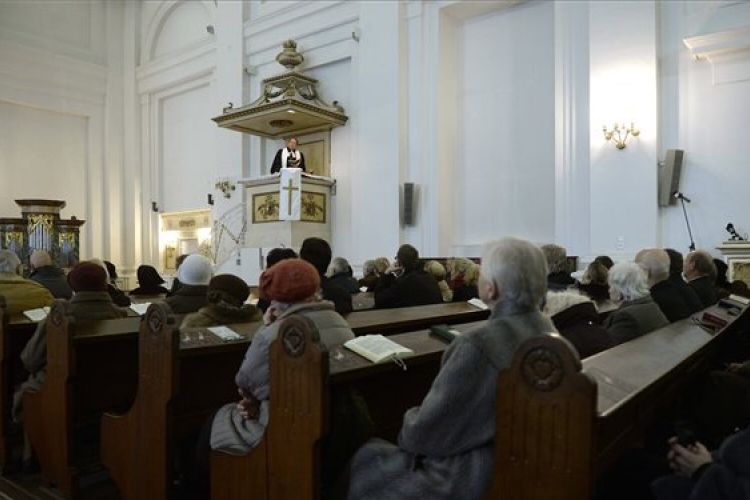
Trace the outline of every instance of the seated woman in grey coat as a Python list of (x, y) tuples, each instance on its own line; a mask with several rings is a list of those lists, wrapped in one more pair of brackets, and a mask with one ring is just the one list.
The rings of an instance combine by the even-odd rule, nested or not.
[(497, 395), (496, 390), (499, 371), (508, 367), (518, 346), (527, 339), (556, 331), (551, 321), (539, 311), (546, 292), (547, 265), (542, 251), (530, 242), (508, 238), (489, 244), (482, 260), (481, 275), (478, 286), (480, 298), (488, 304), (492, 314), (486, 324), (460, 336), (445, 351), (440, 370), (421, 406), (406, 411), (397, 446), (381, 440), (370, 440), (356, 452), (349, 466), (347, 499), (355, 500), (458, 499), (469, 500), (481, 498), (489, 486), (493, 467), (493, 451), (496, 422)]
[(656, 303), (652, 300), (645, 271), (637, 264), (633, 262), (619, 262), (609, 270), (608, 277), (610, 288), (610, 296), (613, 301), (621, 303), (620, 307), (609, 315), (605, 321), (604, 326), (618, 344), (634, 339), (657, 329), (668, 325), (669, 321)]

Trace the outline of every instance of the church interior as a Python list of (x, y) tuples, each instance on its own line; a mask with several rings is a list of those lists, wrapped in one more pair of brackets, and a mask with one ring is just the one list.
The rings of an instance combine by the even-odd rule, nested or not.
[[(287, 308), (301, 298), (271, 280), (269, 260), (280, 247), (312, 264), (320, 273), (310, 277), (356, 336), (382, 334), (407, 347), (413, 359), (373, 365), (330, 341), (320, 325), (260, 315), (226, 323), (238, 326), (209, 332), (200, 322), (187, 327), (180, 312), (152, 306), (149, 292), (132, 315), (91, 326), (56, 301), (41, 323), (12, 315), (12, 292), (4, 292), (0, 268), (0, 379), (0, 498), (209, 498), (191, 491), (189, 456), (210, 412), (241, 395), (242, 419), (265, 418), (266, 436), (240, 458), (210, 450), (210, 498), (261, 498), (271, 500), (327, 498), (616, 499), (625, 494), (613, 471), (635, 478), (651, 459), (632, 451), (656, 448), (683, 472), (666, 444), (683, 409), (701, 407), (685, 393), (725, 382), (713, 375), (722, 365), (739, 367), (750, 355), (746, 293), (750, 280), (750, 200), (750, 171), (743, 143), (750, 118), (750, 0), (0, 0), (0, 251), (15, 251), (27, 272), (34, 249), (47, 248), (66, 273), (91, 258), (116, 265), (111, 285), (128, 293), (144, 283), (141, 267), (153, 266), (167, 290), (177, 281), (180, 256), (199, 254), (211, 265), (210, 276), (239, 276), (241, 283), (221, 283), (227, 298), (242, 287), (240, 304), (260, 298)], [(550, 277), (555, 271), (548, 249), (561, 249), (565, 277), (590, 279), (600, 255), (616, 263), (639, 263), (647, 286), (654, 286), (645, 249), (676, 249), (696, 271), (695, 249), (727, 268), (728, 292), (632, 341), (615, 340), (588, 356), (554, 343), (525, 344), (503, 361), (497, 399), (499, 415), (521, 415), (527, 425), (498, 420), (494, 468), (484, 480), (465, 472), (465, 497), (425, 490), (390, 496), (353, 473), (348, 493), (329, 484), (327, 440), (347, 407), (366, 400), (377, 434), (405, 448), (411, 409), (433, 394), (447, 365), (442, 353), (464, 346), (456, 339), (499, 314), (503, 288), (474, 277), (475, 306), (459, 300), (450, 276), (492, 257), (519, 265), (506, 245), (527, 253), (525, 267), (535, 253), (512, 237), (542, 248)], [(302, 242), (317, 237), (329, 242), (328, 257), (345, 258), (341, 273), (364, 278), (382, 255), (409, 274), (412, 248), (442, 269), (445, 304), (403, 303), (356, 279), (346, 310), (323, 288), (327, 269)], [(263, 345), (271, 384), (297, 379), (299, 388), (265, 402), (232, 382), (264, 321), (296, 341)], [(40, 325), (46, 326), (46, 382), (23, 400), (23, 430), (14, 426), (14, 393), (31, 370), (17, 360)], [(660, 486), (649, 487), (653, 498), (749, 499), (745, 475), (745, 496), (718, 496), (698, 488), (718, 464), (701, 465), (692, 496), (660, 496)], [(610, 301), (605, 278), (604, 298), (594, 298), (596, 320), (608, 329), (617, 311), (599, 302), (628, 301), (629, 283)], [(20, 476), (10, 464), (33, 447), (33, 474)], [(286, 456), (273, 449), (306, 449), (298, 443), (314, 435), (312, 453)], [(71, 466), (78, 454), (94, 446), (94, 464)], [(302, 405), (310, 425), (302, 426), (284, 411)], [(415, 451), (412, 472), (430, 461), (430, 452)], [(374, 468), (360, 448), (353, 461), (363, 470)], [(50, 417), (32, 415), (49, 405), (64, 405)], [(302, 288), (307, 265), (287, 280)], [(84, 405), (85, 394), (112, 394)], [(714, 435), (703, 439), (717, 449), (724, 441)], [(618, 274), (633, 271), (609, 268), (612, 288)], [(104, 360), (116, 352), (123, 370)], [(536, 377), (531, 385), (518, 353)], [(536, 463), (537, 473), (517, 464)], [(750, 425), (750, 406), (740, 411)], [(533, 286), (530, 270), (522, 286)], [(203, 272), (195, 259), (189, 270)]]

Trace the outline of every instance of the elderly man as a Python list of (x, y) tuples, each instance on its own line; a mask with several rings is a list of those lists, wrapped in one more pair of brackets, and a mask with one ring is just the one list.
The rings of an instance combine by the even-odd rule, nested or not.
[(567, 257), (567, 253), (566, 249), (558, 245), (552, 244), (544, 244), (541, 248), (546, 260), (549, 274), (547, 278), (548, 286), (549, 290), (564, 290), (575, 284), (575, 280), (570, 275), (568, 268)]
[(436, 280), (424, 270), (417, 250), (413, 246), (406, 244), (399, 248), (394, 265), (381, 277), (374, 291), (375, 308), (394, 308), (443, 303), (442, 293)]
[(14, 252), (6, 250), (0, 250), (0, 295), (4, 295), (6, 302), (6, 314), (15, 315), (27, 310), (49, 306), (54, 299), (50, 291), (40, 284), (22, 277), (22, 265), (20, 260)]
[(29, 279), (42, 285), (50, 291), (55, 298), (71, 300), (72, 293), (64, 273), (59, 267), (53, 264), (50, 254), (44, 250), (35, 250), (30, 257), (30, 264), (31, 272)]
[(688, 286), (683, 277), (684, 259), (682, 253), (670, 248), (665, 249), (670, 259), (670, 275), (669, 280), (675, 288), (689, 308), (692, 314), (701, 310), (703, 306), (698, 296), (692, 287)]
[(481, 274), (478, 287), (480, 298), (487, 303), (491, 312), (487, 322), (473, 330), (457, 337), (445, 351), (440, 370), (421, 406), (409, 409), (405, 414), (397, 445), (376, 439), (368, 442), (356, 452), (350, 464), (348, 499), (367, 500), (418, 498), (437, 500), (479, 500), (489, 486), (493, 469), (499, 372), (509, 367), (518, 346), (528, 339), (555, 331), (552, 322), (540, 312), (540, 305), (546, 294), (546, 262), (541, 250), (531, 243), (511, 237), (489, 244), (482, 259)]
[(350, 293), (358, 293), (360, 288), (357, 280), (353, 276), (352, 268), (347, 260), (341, 257), (338, 257), (333, 259), (327, 273), (330, 282)]
[(345, 314), (353, 311), (352, 295), (344, 289), (329, 280), (325, 275), (332, 258), (332, 253), (331, 248), (328, 242), (320, 238), (315, 237), (311, 237), (304, 240), (299, 253), (300, 258), (310, 263), (318, 270), (320, 278), (320, 291), (324, 300), (328, 300), (334, 303), (335, 309), (339, 314)]
[(635, 260), (646, 273), (648, 285), (653, 299), (671, 323), (687, 317), (692, 313), (690, 308), (673, 283), (669, 281), (670, 259), (666, 251), (659, 249), (646, 249), (638, 253)]
[(707, 252), (702, 250), (698, 250), (690, 253), (684, 260), (683, 274), (688, 282), (688, 284), (697, 294), (704, 308), (716, 303), (718, 299), (714, 284), (717, 272), (711, 255)]

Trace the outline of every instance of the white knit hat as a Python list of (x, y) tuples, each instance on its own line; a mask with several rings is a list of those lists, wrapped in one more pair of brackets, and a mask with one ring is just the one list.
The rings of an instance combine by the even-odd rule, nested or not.
[(182, 284), (189, 285), (208, 285), (213, 275), (213, 271), (211, 263), (205, 256), (194, 254), (188, 256), (179, 267), (177, 277)]

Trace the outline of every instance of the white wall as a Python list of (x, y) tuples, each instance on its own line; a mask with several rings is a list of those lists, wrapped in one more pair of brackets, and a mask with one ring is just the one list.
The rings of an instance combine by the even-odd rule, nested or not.
[(554, 143), (555, 138), (554, 73), (554, 6), (550, 3), (540, 3), (498, 11), (462, 22), (458, 34), (459, 51), (457, 72), (459, 83), (457, 106), (460, 112), (457, 127), (458, 142), (454, 159), (452, 201), (455, 226), (454, 245), (480, 245), (489, 240), (515, 234), (540, 242), (554, 241), (555, 235), (555, 208)]

